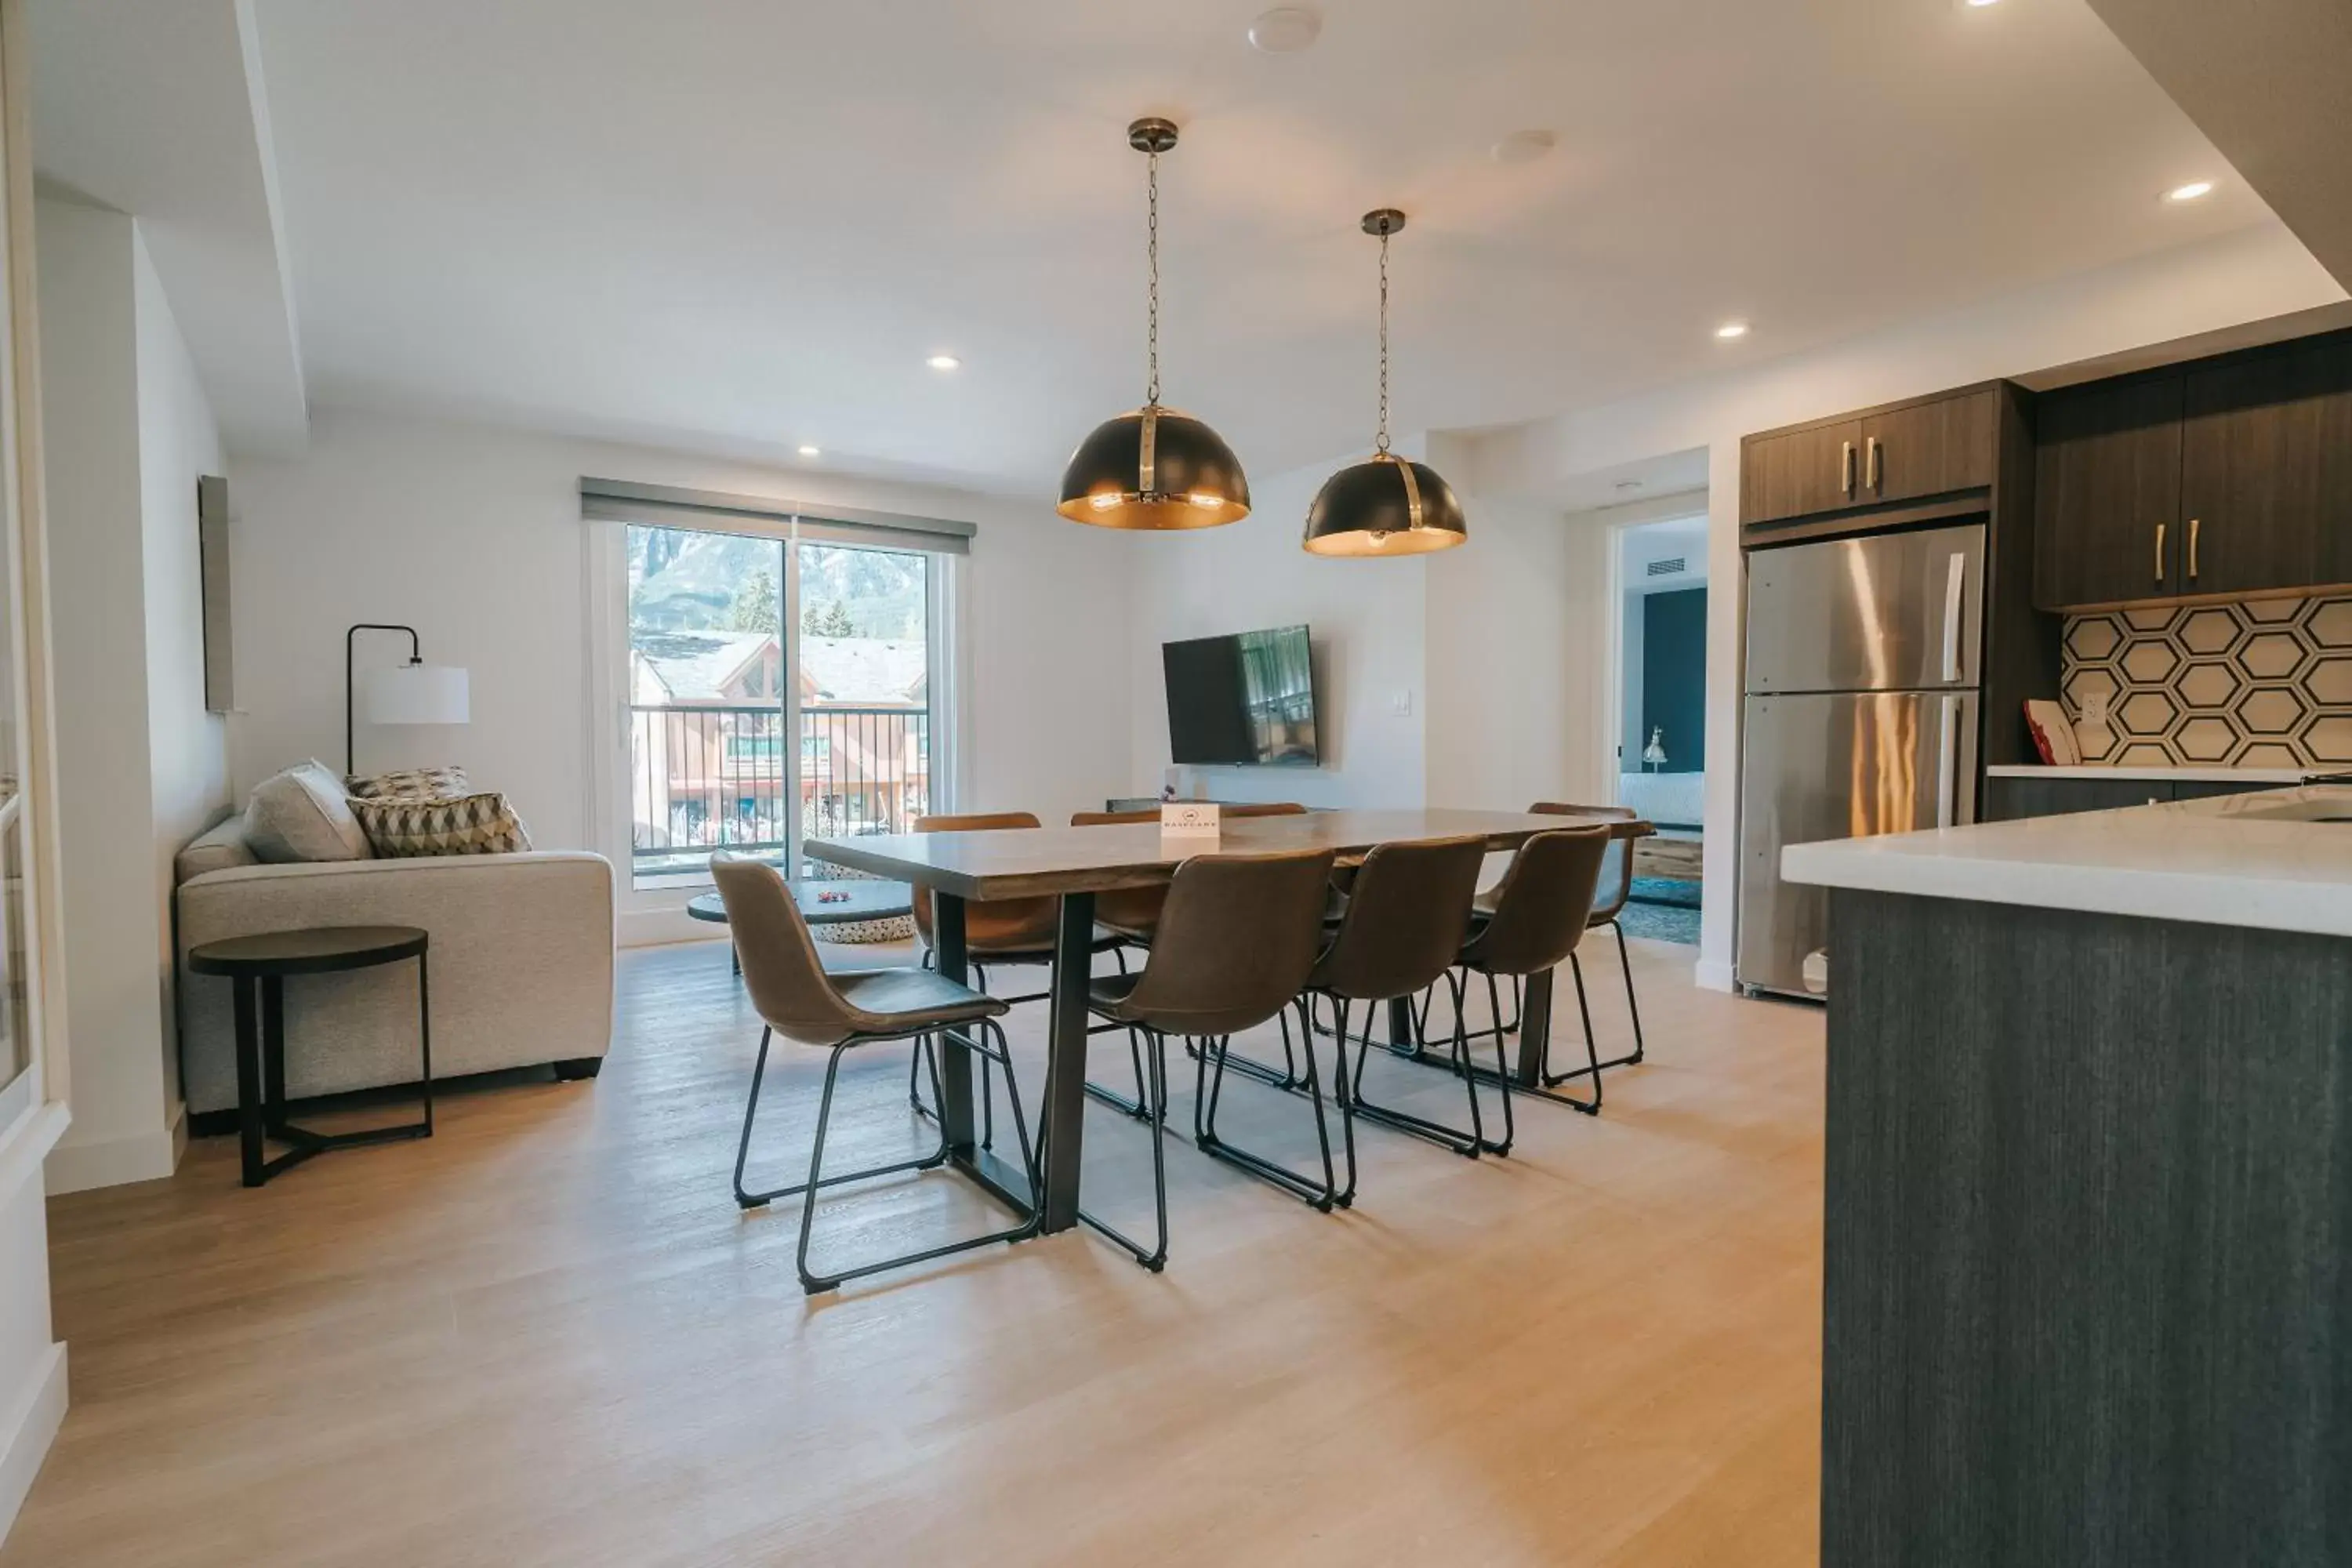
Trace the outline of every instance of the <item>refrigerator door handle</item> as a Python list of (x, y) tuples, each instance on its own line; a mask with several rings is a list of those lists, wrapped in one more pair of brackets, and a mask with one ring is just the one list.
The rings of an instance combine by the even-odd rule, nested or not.
[(1943, 617), (1941, 678), (1948, 682), (1961, 679), (1961, 633), (1967, 557), (1963, 552), (1954, 552), (1948, 557)]
[(1962, 700), (1958, 695), (1947, 695), (1939, 700), (1937, 752), (1936, 790), (1936, 824), (1939, 828), (1958, 826), (1958, 782), (1956, 778), (1958, 726)]

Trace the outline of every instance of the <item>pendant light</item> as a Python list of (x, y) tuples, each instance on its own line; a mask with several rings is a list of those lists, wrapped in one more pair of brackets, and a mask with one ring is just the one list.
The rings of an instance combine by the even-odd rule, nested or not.
[(1066, 468), (1056, 510), (1072, 521), (1128, 530), (1170, 531), (1211, 527), (1240, 521), (1251, 511), (1247, 482), (1239, 461), (1225, 442), (1209, 425), (1160, 404), (1159, 363), (1158, 171), (1160, 156), (1176, 146), (1179, 129), (1168, 120), (1145, 117), (1129, 126), (1129, 143), (1149, 156), (1149, 378), (1145, 405), (1103, 423), (1081, 442)]
[(1380, 392), (1378, 429), (1373, 457), (1337, 472), (1324, 484), (1309, 509), (1303, 543), (1307, 551), (1322, 555), (1362, 557), (1422, 553), (1449, 548), (1466, 541), (1466, 526), (1460, 504), (1450, 486), (1431, 468), (1391, 452), (1389, 431), (1388, 254), (1390, 237), (1405, 226), (1405, 214), (1393, 208), (1367, 213), (1361, 227), (1380, 239)]

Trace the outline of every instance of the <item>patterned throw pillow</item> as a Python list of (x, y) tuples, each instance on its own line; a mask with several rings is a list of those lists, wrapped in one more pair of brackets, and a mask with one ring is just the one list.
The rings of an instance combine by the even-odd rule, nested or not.
[(350, 803), (377, 857), (392, 858), (509, 853), (531, 848), (526, 828), (501, 793), (471, 794), (452, 799), (354, 799)]
[(452, 766), (400, 771), (368, 776), (351, 777), (345, 781), (346, 793), (353, 799), (457, 799), (472, 793), (464, 768)]

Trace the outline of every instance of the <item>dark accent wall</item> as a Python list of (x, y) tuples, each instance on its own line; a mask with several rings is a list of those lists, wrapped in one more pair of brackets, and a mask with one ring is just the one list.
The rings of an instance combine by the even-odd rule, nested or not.
[(1705, 765), (1705, 672), (1707, 590), (1703, 586), (1647, 595), (1643, 602), (1643, 671), (1640, 745), (1623, 760), (1624, 772), (1644, 772), (1640, 754), (1654, 729), (1664, 727), (1664, 743), (1669, 761), (1664, 772), (1701, 772)]

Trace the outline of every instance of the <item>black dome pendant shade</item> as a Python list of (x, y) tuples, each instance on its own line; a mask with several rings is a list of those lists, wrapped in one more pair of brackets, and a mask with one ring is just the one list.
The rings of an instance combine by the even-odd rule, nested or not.
[(1072, 521), (1125, 530), (1170, 531), (1211, 527), (1240, 521), (1251, 511), (1248, 485), (1240, 462), (1222, 437), (1208, 424), (1160, 404), (1158, 355), (1158, 159), (1177, 143), (1177, 126), (1162, 118), (1136, 120), (1129, 129), (1129, 144), (1149, 155), (1149, 382), (1145, 406), (1103, 422), (1080, 443), (1065, 469), (1056, 511)]
[(1394, 209), (1380, 209), (1366, 215), (1361, 226), (1381, 241), (1381, 280), (1380, 415), (1375, 453), (1368, 459), (1338, 471), (1324, 484), (1309, 508), (1302, 545), (1307, 552), (1327, 556), (1366, 557), (1418, 554), (1449, 548), (1466, 542), (1466, 524), (1458, 498), (1435, 469), (1391, 452), (1388, 427), (1387, 252), (1389, 237), (1404, 226), (1405, 214)]

